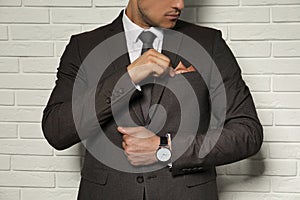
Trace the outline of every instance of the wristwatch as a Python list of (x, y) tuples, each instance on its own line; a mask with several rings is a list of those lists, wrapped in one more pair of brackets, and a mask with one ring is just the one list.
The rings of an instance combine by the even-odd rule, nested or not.
[(169, 137), (165, 136), (166, 137), (160, 137), (160, 143), (159, 147), (156, 152), (156, 156), (158, 160), (158, 161), (163, 162), (168, 162), (171, 158), (171, 151), (169, 147), (168, 142)]

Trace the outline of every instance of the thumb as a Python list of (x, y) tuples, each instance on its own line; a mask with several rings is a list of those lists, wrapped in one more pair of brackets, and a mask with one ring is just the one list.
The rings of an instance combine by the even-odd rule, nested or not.
[(170, 66), (169, 75), (172, 77), (174, 77), (176, 74), (175, 70), (171, 67)]
[(120, 127), (117, 127), (118, 132), (122, 133), (123, 134), (128, 134), (126, 130), (126, 128), (122, 127), (118, 126)]

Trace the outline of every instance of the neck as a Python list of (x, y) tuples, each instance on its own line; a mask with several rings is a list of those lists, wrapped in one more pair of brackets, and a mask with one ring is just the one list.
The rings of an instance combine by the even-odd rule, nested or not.
[(129, 1), (129, 2), (125, 11), (125, 13), (131, 21), (139, 26), (144, 29), (147, 29), (151, 27), (151, 25), (150, 25), (143, 20), (143, 17), (139, 11), (139, 10), (136, 4), (132, 3), (132, 1)]

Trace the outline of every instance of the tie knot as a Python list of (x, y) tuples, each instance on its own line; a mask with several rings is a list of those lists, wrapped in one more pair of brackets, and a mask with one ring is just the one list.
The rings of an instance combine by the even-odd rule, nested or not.
[(139, 35), (139, 39), (143, 42), (143, 48), (153, 48), (153, 42), (157, 36), (153, 33), (150, 31), (144, 31)]

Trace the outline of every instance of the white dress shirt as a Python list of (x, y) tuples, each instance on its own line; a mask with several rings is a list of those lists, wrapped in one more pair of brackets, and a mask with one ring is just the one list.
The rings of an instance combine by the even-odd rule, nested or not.
[(148, 29), (144, 29), (139, 26), (130, 20), (126, 14), (125, 9), (123, 12), (123, 17), (122, 19), (127, 45), (130, 61), (131, 63), (135, 61), (141, 54), (143, 44), (141, 40), (138, 38), (140, 34), (144, 31), (150, 31), (156, 35), (157, 36), (154, 41), (153, 44), (153, 48), (159, 52), (161, 53), (162, 49), (163, 41), (163, 29), (156, 27), (152, 27)]
[[(161, 53), (162, 49), (163, 42), (163, 38), (164, 34), (162, 29), (158, 27), (151, 27), (148, 29), (144, 29), (139, 26), (130, 20), (126, 14), (126, 13), (125, 9), (123, 12), (123, 16), (122, 20), (125, 34), (130, 61), (131, 63), (135, 61), (136, 59), (140, 57), (142, 49), (143, 44), (141, 40), (138, 38), (140, 34), (144, 31), (150, 31), (156, 35), (157, 36), (153, 42), (153, 48), (159, 52)], [(141, 89), (140, 85), (138, 85), (134, 84), (137, 89), (141, 91)], [(170, 134), (168, 134), (168, 138), (171, 143), (171, 141)], [(169, 163), (167, 166), (172, 167), (172, 163)]]

